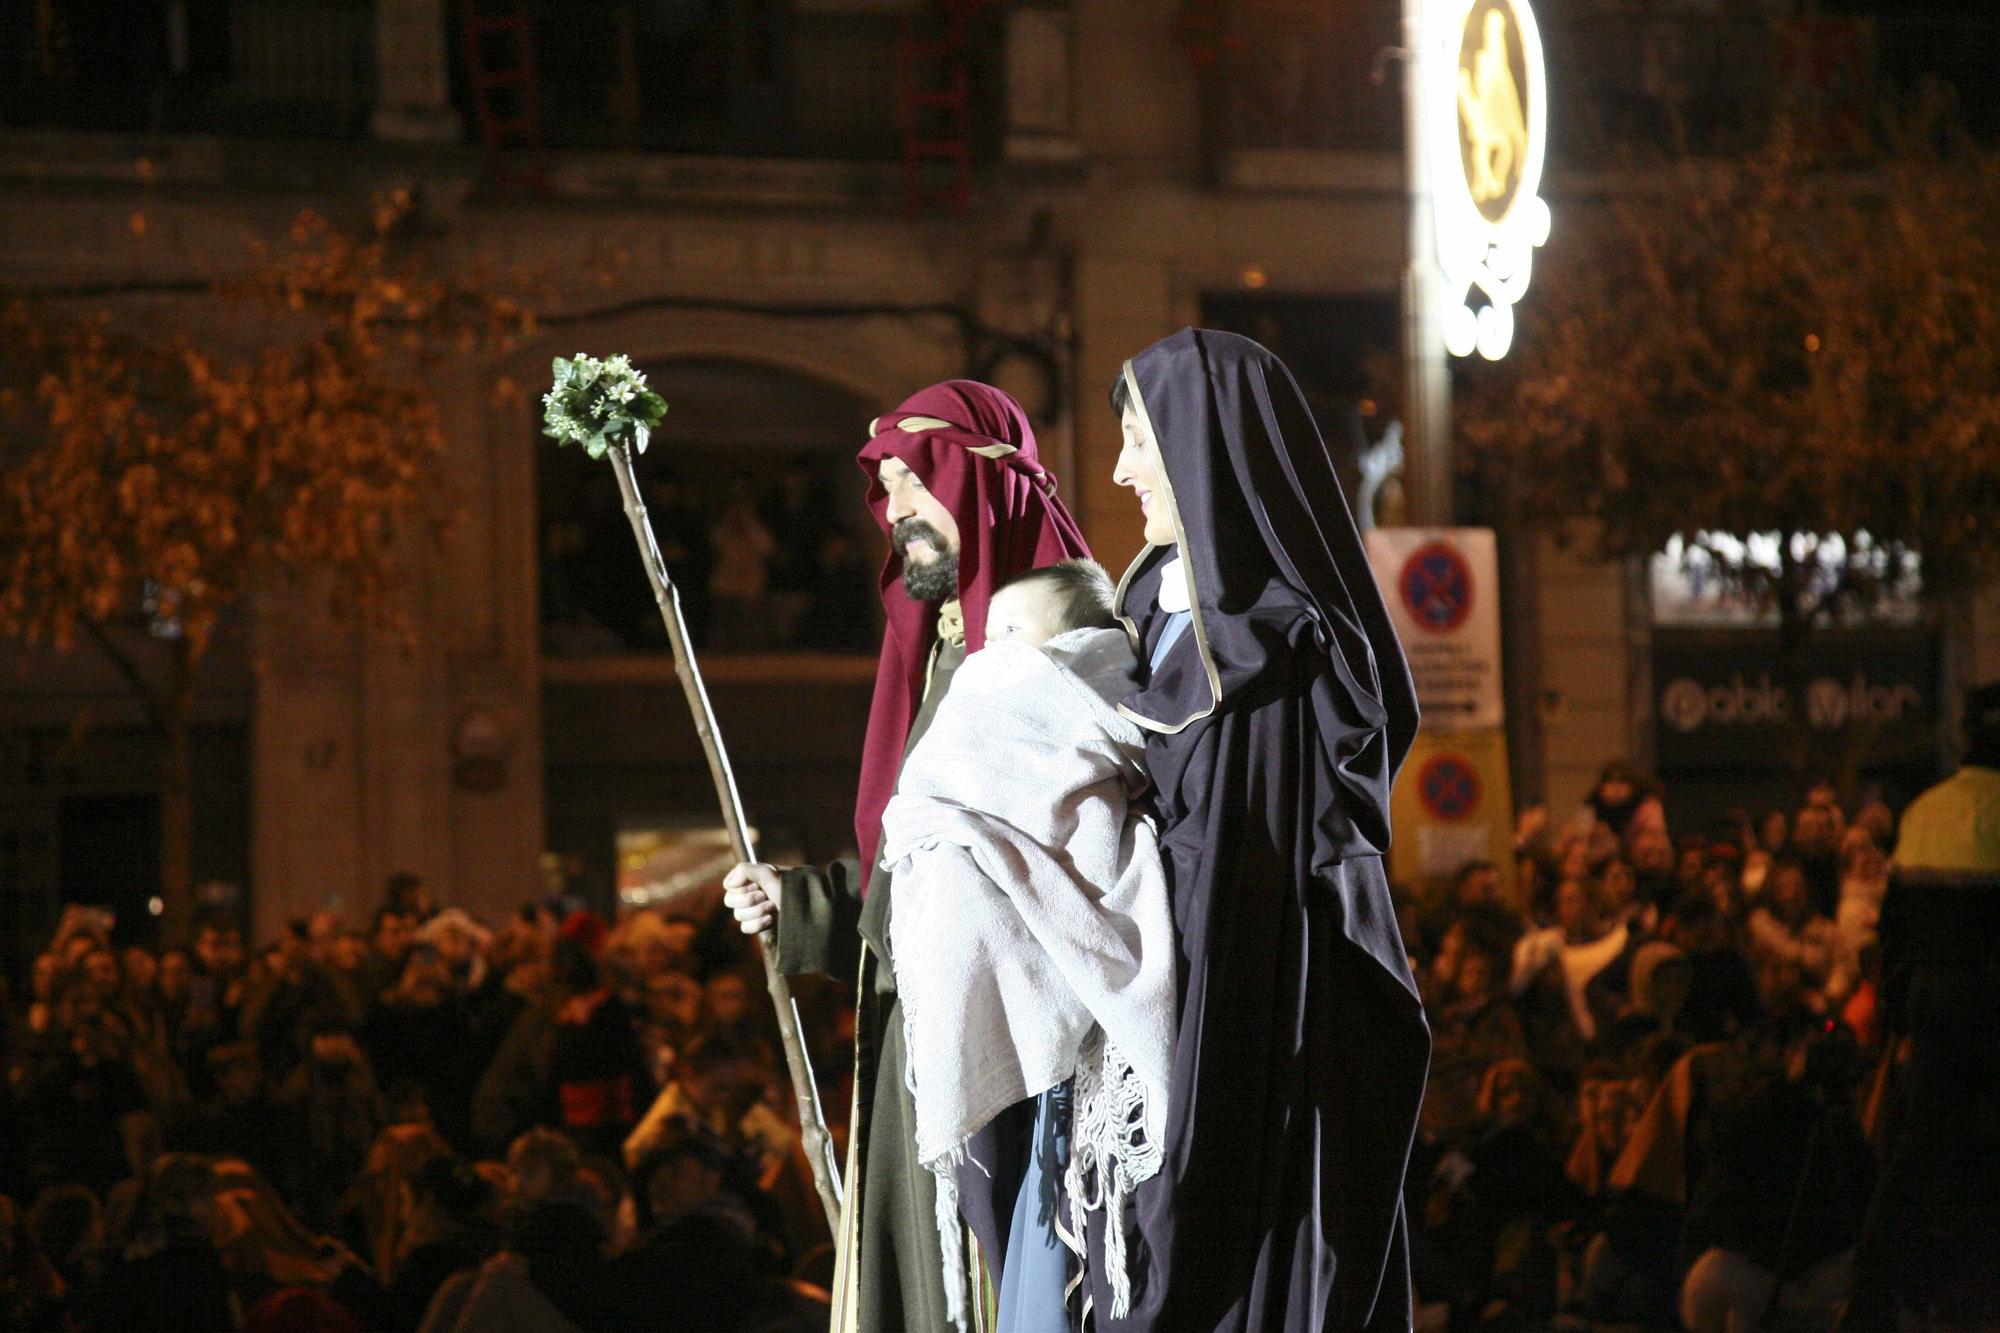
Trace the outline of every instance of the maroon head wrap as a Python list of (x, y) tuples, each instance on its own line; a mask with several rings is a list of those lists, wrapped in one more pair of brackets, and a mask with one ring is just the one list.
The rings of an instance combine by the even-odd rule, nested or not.
[[(1077, 525), (1055, 494), (1057, 482), (1038, 462), (1034, 435), (1023, 408), (1005, 392), (976, 382), (955, 379), (923, 389), (875, 422), (857, 461), (869, 480), (868, 505), (885, 533), (887, 496), (876, 475), (884, 459), (899, 458), (953, 516), (959, 530), (958, 585), (968, 652), (981, 648), (990, 595), (1009, 580), (1029, 569), (1089, 554)], [(902, 559), (893, 546), (879, 578), (886, 625), (864, 751), (856, 809), (856, 832), (866, 883), (876, 858), (882, 813), (892, 795), (911, 726), (922, 696), (929, 655), (936, 641), (936, 607), (910, 598), (902, 587)]]

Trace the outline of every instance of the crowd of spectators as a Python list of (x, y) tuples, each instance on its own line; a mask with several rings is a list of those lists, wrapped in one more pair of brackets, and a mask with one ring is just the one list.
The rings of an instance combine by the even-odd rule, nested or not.
[(1841, 1308), (1876, 1165), (1871, 1136), (1881, 1094), (1876, 935), (1896, 817), (1878, 800), (1845, 811), (1830, 786), (1815, 787), (1797, 809), (1742, 815), (1704, 834), (1671, 834), (1659, 785), (1626, 765), (1608, 765), (1575, 821), (1554, 827), (1541, 809), (1522, 815), (1513, 866), (1469, 863), (1449, 882), (1399, 896), (1399, 918), (1435, 1033), (1433, 1065), (1407, 1190), (1421, 1328), (1519, 1329), (1621, 1327), (1706, 1330), (1832, 1327)]
[[(33, 967), (31, 983), (0, 1027), (9, 1078), (0, 1106), (0, 1330), (283, 1330), (475, 1333), (491, 1330), (824, 1329), (832, 1252), (790, 1111), (792, 1102), (744, 941), (724, 924), (636, 911), (613, 925), (561, 901), (529, 905), (497, 929), (435, 902), (418, 879), (397, 876), (369, 921), (351, 924), (332, 912), (295, 922), (252, 951), (233, 919), (199, 920), (186, 948), (119, 947), (103, 913), (72, 908)], [(831, 1110), (843, 1110), (851, 1052), (836, 1007), (807, 1015)]]
[[(67, 914), (1, 1029), (10, 1081), (0, 1105), (0, 1329), (532, 1330), (824, 1328), (832, 1259), (751, 955), (720, 912), (694, 919), (638, 910), (611, 924), (561, 901), (530, 904), (497, 928), (433, 902), (423, 883), (401, 875), (365, 923), (321, 913), (249, 951), (232, 919), (198, 920), (186, 948), (119, 947), (100, 913)], [(1884, 1036), (1876, 1005), (1875, 940), (1895, 816), (1874, 800), (1849, 811), (1823, 786), (1799, 806), (1676, 839), (1656, 783), (1612, 764), (1572, 823), (1524, 814), (1513, 865), (1467, 864), (1449, 882), (1398, 892), (1399, 918), (1435, 1035), (1434, 1059), (1407, 1190), (1421, 1327), (1445, 1329), (1829, 1327), (1842, 1296), (1874, 1170), (1871, 1094)], [(824, 1104), (838, 1122), (848, 1103), (852, 1014), (831, 986), (804, 995)]]

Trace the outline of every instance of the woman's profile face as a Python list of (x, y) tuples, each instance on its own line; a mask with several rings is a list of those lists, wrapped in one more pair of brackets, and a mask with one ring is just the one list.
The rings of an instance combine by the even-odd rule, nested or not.
[(1176, 541), (1172, 514), (1153, 450), (1149, 447), (1136, 412), (1128, 405), (1121, 416), (1123, 443), (1113, 477), (1114, 483), (1134, 490), (1145, 517), (1144, 537), (1152, 545), (1173, 545)]

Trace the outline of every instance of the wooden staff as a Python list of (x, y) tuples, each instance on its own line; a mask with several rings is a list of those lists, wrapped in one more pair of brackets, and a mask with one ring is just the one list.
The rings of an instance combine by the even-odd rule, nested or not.
[[(736, 859), (740, 863), (754, 860), (740, 797), (681, 615), (678, 594), (668, 573), (639, 490), (630, 447), (619, 442), (607, 448), (628, 517), (664, 623), (675, 664), (708, 764)], [(796, 1100), (803, 1145), (831, 1231), (839, 1235), (842, 1193), (832, 1145), (802, 1041), (797, 1008), (787, 981), (776, 965), (775, 945), (769, 931), (757, 936), (769, 995), (776, 1011), (781, 1041)]]

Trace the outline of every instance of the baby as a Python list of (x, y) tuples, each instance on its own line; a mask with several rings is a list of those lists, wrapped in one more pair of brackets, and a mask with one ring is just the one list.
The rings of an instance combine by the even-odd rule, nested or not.
[(889, 940), (908, 1040), (919, 1158), (937, 1177), (947, 1290), (962, 1324), (964, 1311), (955, 1172), (973, 1136), (1010, 1105), (1038, 1097), (1035, 1146), (1008, 1242), (1000, 1296), (1003, 1327), (1012, 1306), (1031, 1328), (1061, 1322), (1065, 1260), (1056, 1243), (1053, 1178), (1039, 1169), (1067, 1138), (1071, 1238), (1081, 1238), (1084, 1212), (1107, 1209), (1106, 1264), (1117, 1317), (1129, 1303), (1121, 1220), (1131, 1188), (1159, 1170), (1174, 1033), (1174, 942), (1168, 893), (1155, 833), (1134, 800), (1145, 788), (1144, 733), (1117, 708), (1133, 684), (1136, 655), (1113, 613), (1112, 582), (1094, 562), (1068, 561), (1025, 573), (995, 593), (989, 605), (985, 646), (961, 666), (929, 729), (907, 758), (884, 818), (882, 858), (897, 890)]

